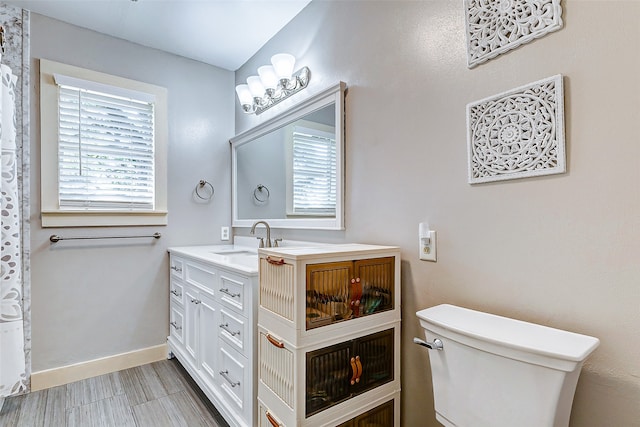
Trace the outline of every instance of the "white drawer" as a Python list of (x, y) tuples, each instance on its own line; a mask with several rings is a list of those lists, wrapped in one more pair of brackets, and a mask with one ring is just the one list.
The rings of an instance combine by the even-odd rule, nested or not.
[(184, 289), (183, 284), (173, 278), (170, 282), (170, 300), (172, 303), (176, 303), (184, 306)]
[(227, 342), (244, 356), (247, 357), (247, 350), (249, 337), (248, 336), (248, 322), (246, 318), (226, 309), (220, 309), (219, 337)]
[(285, 425), (272, 410), (269, 409), (264, 403), (259, 400), (258, 403), (258, 427), (284, 427)]
[(170, 331), (170, 336), (176, 339), (178, 342), (183, 343), (184, 309), (174, 304), (171, 304), (170, 311), (170, 323), (169, 327)]
[(174, 277), (179, 279), (183, 279), (184, 277), (184, 260), (183, 260), (172, 255), (170, 258), (170, 267), (171, 277)]
[(217, 291), (217, 296), (222, 305), (237, 311), (248, 317), (246, 310), (251, 311), (251, 296), (252, 290), (250, 289), (251, 283), (249, 279), (223, 270), (220, 270), (219, 285)]
[(224, 399), (229, 407), (235, 412), (239, 414), (249, 423), (250, 419), (250, 415), (253, 407), (253, 399), (251, 394), (252, 386), (252, 367), (248, 360), (222, 341), (220, 342), (219, 357), (219, 366), (217, 380), (217, 385)]
[(217, 291), (218, 275), (217, 270), (209, 266), (188, 260), (185, 263), (185, 280), (187, 283), (195, 285), (214, 296)]

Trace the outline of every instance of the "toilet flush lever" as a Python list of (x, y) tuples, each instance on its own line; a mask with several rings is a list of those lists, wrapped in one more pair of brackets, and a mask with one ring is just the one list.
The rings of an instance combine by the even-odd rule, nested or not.
[(413, 340), (414, 343), (429, 348), (427, 349), (436, 350), (443, 350), (443, 342), (439, 339), (437, 338), (431, 343), (425, 341), (414, 337)]

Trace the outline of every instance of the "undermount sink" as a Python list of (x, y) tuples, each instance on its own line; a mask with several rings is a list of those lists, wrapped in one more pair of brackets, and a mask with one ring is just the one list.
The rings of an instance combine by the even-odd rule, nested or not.
[(221, 255), (257, 255), (256, 252), (248, 251), (249, 250), (235, 249), (222, 249), (218, 250), (210, 251), (211, 253)]

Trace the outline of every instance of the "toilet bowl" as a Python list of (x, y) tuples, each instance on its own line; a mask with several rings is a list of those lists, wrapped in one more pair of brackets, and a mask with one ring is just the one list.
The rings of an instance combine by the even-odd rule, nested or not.
[(429, 357), (432, 375), (436, 419), (446, 427), (567, 427), (576, 386), (583, 362), (600, 345), (597, 338), (445, 304), (421, 310), (416, 313), (425, 334), (426, 341), (414, 337), (414, 342), (429, 348)]

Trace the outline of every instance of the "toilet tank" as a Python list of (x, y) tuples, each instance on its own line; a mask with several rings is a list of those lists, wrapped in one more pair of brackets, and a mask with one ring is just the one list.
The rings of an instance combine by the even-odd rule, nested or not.
[(436, 339), (442, 340), (442, 350), (429, 350), (436, 416), (439, 422), (448, 427), (568, 427), (574, 392), (583, 362), (599, 344), (599, 340), (592, 337), (450, 305), (444, 304), (416, 312), (428, 343)]

